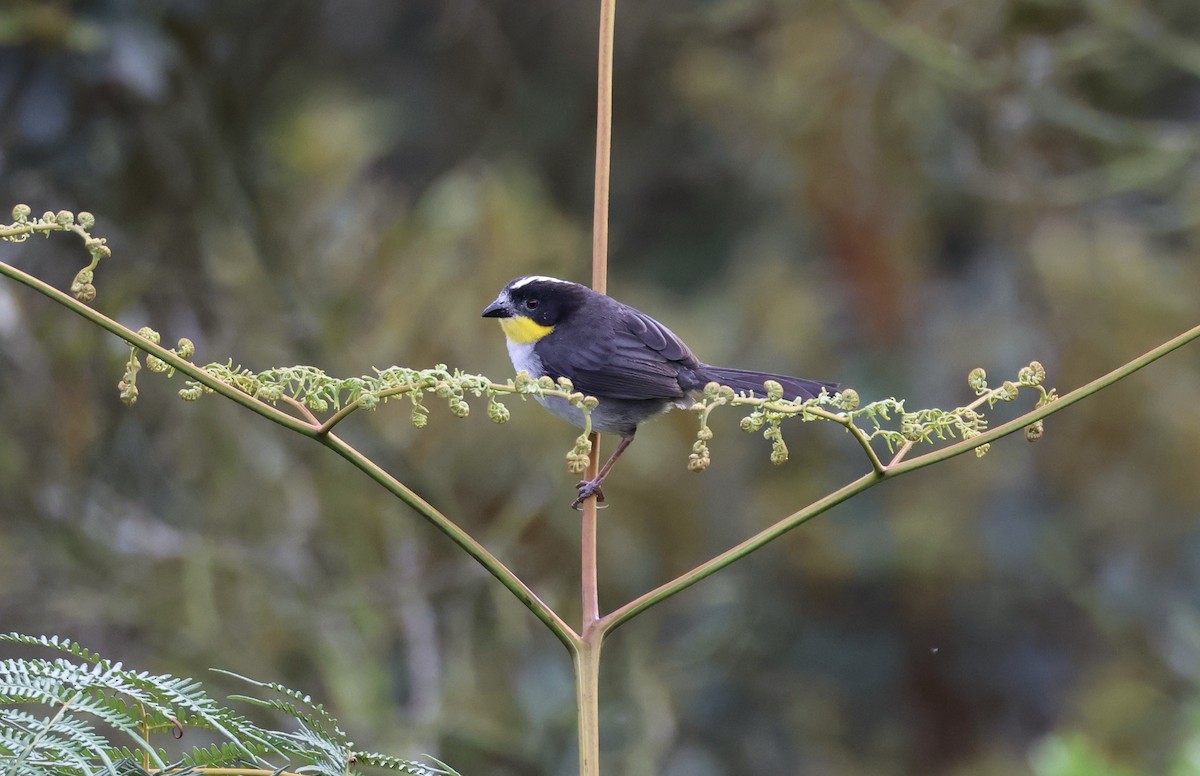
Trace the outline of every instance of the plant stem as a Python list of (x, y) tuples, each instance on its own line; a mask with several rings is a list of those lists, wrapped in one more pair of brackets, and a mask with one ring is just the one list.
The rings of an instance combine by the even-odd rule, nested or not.
[[(580, 776), (599, 776), (599, 715), (598, 684), (600, 653), (605, 631), (600, 625), (597, 558), (597, 498), (593, 496), (584, 502), (581, 523), (581, 587), (582, 605), (580, 639), (572, 653), (576, 678), (579, 767)], [(607, 292), (608, 223), (610, 179), (614, 27), (616, 0), (600, 0), (598, 47), (595, 177), (592, 258), (592, 288), (601, 293)], [(600, 460), (600, 434), (591, 433), (591, 456), (586, 477), (597, 477)]]
[(579, 772), (581, 776), (596, 776), (600, 775), (599, 758), (599, 676), (601, 649), (605, 631), (597, 623), (587, 629), (577, 649), (571, 651), (576, 682), (579, 759)]
[(603, 294), (607, 290), (608, 223), (610, 176), (613, 73), (613, 51), (615, 32), (615, 0), (600, 0), (599, 46), (597, 87), (595, 182), (593, 220), (592, 288)]
[[(598, 505), (595, 497), (586, 500), (583, 505), (581, 521), (581, 634), (599, 619), (597, 548)], [(593, 432), (590, 436), (592, 447), (589, 464), (585, 476), (593, 479), (598, 475), (600, 434)]]

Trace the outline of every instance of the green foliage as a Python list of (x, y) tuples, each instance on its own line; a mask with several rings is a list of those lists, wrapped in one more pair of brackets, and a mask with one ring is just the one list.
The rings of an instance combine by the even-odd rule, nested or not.
[(105, 239), (92, 236), (88, 230), (95, 224), (95, 218), (90, 212), (82, 211), (78, 215), (66, 210), (55, 212), (47, 211), (39, 218), (32, 217), (32, 210), (27, 204), (17, 204), (12, 211), (13, 222), (8, 225), (0, 225), (0, 240), (19, 243), (27, 240), (31, 235), (38, 234), (48, 237), (51, 232), (71, 231), (81, 237), (92, 261), (77, 273), (70, 287), (72, 293), (79, 302), (89, 303), (95, 299), (97, 291), (93, 283), (94, 273), (101, 260), (112, 255)]
[(1051, 736), (1040, 744), (1031, 757), (1033, 769), (1036, 776), (1134, 776), (1134, 772), (1111, 764), (1082, 736)]
[[(0, 770), (11, 776), (109, 774), (129, 776), (148, 772), (186, 774), (197, 768), (248, 767), (334, 776), (358, 772), (355, 766), (366, 766), (417, 776), (448, 776), (454, 771), (376, 753), (359, 752), (324, 708), (305, 695), (275, 683), (262, 683), (228, 672), (224, 673), (281, 697), (263, 699), (241, 694), (232, 698), (273, 711), (295, 722), (295, 730), (266, 729), (209, 697), (197, 680), (128, 669), (66, 639), (0, 633), (0, 642), (43, 648), (63, 653), (69, 657), (0, 660)], [(205, 731), (219, 741), (172, 753), (154, 743), (165, 734), (179, 740), (189, 731)], [(51, 715), (42, 718), (21, 708), (35, 704), (52, 708)], [(97, 724), (110, 729), (108, 735), (97, 731)]]

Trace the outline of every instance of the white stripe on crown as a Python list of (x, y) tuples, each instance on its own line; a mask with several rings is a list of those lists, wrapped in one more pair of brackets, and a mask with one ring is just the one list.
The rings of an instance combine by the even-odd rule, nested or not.
[(517, 279), (511, 283), (510, 288), (515, 290), (534, 282), (546, 282), (575, 285), (572, 282), (548, 276), (538, 275), (531, 275)]

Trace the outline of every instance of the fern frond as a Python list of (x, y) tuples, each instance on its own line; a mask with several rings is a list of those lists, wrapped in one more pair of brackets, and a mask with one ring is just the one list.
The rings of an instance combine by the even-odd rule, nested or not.
[(427, 755), (425, 757), (436, 764), (439, 768), (431, 768), (415, 762), (383, 754), (358, 752), (356, 760), (357, 764), (369, 767), (401, 773), (407, 776), (462, 776), (458, 772), (444, 763)]
[(77, 656), (88, 662), (98, 662), (102, 659), (74, 641), (56, 636), (31, 636), (14, 632), (0, 634), (0, 642), (16, 643), (31, 646), (41, 647), (59, 650)]
[[(358, 753), (326, 709), (307, 695), (273, 682), (261, 682), (229, 672), (220, 672), (280, 696), (263, 699), (245, 695), (233, 698), (282, 714), (297, 723), (294, 730), (268, 730), (209, 697), (197, 679), (125, 669), (121, 663), (108, 660), (67, 639), (0, 633), (0, 642), (53, 650), (75, 658), (0, 659), (0, 774), (7, 776), (185, 776), (203, 768), (266, 768), (322, 776), (347, 776), (357, 764), (418, 776), (451, 776), (453, 772), (386, 755)], [(171, 756), (148, 739), (165, 731), (176, 732), (188, 727), (212, 732), (222, 740)], [(44, 718), (18, 707), (40, 705), (53, 710)], [(109, 738), (119, 734), (128, 744), (118, 745)], [(97, 723), (109, 728), (110, 735), (96, 730)]]

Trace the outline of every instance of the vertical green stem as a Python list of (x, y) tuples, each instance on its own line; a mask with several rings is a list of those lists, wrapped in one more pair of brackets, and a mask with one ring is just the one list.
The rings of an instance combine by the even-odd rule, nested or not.
[[(600, 626), (597, 560), (597, 500), (593, 497), (584, 501), (581, 525), (581, 578), (582, 614), (581, 639), (573, 654), (577, 694), (579, 761), (580, 776), (600, 776), (598, 685), (600, 652), (604, 631)], [(595, 180), (592, 265), (592, 286), (597, 292), (606, 293), (607, 283), (608, 221), (610, 178), (613, 58), (615, 0), (600, 0), (598, 50)], [(599, 434), (593, 433), (591, 457), (586, 477), (597, 477), (599, 463)]]
[(573, 658), (576, 684), (579, 752), (579, 776), (597, 776), (601, 773), (599, 762), (599, 672), (603, 630), (598, 627), (591, 627), (585, 633), (577, 649), (573, 651)]
[(612, 108), (614, 24), (616, 0), (600, 0), (599, 50), (598, 73), (595, 178), (593, 226), (592, 285), (597, 292), (606, 293), (607, 289), (608, 222), (610, 176)]

